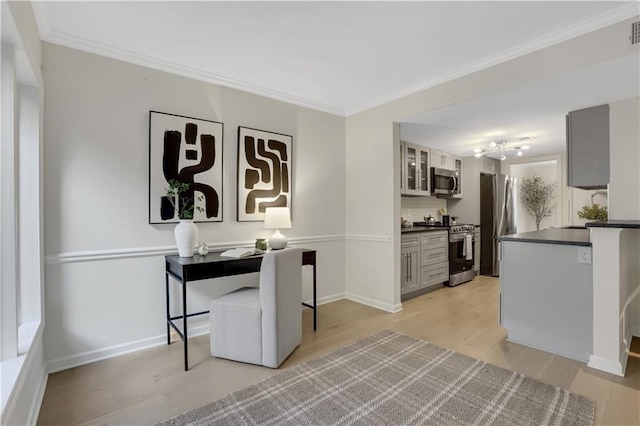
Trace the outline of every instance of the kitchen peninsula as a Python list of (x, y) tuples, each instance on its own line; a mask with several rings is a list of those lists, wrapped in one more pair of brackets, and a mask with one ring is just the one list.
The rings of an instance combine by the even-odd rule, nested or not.
[(593, 346), (593, 297), (590, 232), (586, 229), (569, 229), (556, 228), (498, 237), (500, 264), (500, 323), (508, 331), (508, 340), (585, 362), (589, 360)]

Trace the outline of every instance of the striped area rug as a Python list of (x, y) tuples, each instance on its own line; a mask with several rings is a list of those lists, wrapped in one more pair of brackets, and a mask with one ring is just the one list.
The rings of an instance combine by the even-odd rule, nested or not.
[(288, 369), (261, 382), (230, 394), (214, 402), (171, 419), (162, 425), (440, 425), (593, 425), (595, 404), (587, 398), (525, 376), (399, 333), (386, 330), (321, 357)]

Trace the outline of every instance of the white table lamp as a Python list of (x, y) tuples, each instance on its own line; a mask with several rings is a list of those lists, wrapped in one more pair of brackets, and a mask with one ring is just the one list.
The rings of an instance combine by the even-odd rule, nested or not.
[(264, 227), (267, 229), (276, 229), (275, 233), (269, 238), (269, 244), (273, 250), (286, 248), (287, 244), (287, 240), (285, 236), (280, 233), (280, 229), (287, 229), (291, 228), (290, 208), (286, 207), (270, 207), (265, 209), (265, 218)]

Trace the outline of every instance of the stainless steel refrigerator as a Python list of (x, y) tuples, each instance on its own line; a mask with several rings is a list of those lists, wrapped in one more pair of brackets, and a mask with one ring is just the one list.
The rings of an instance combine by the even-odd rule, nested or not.
[(487, 174), (480, 174), (480, 212), (481, 238), (480, 275), (499, 276), (499, 265), (497, 253), (498, 244), (496, 238), (498, 236), (517, 233), (516, 225), (517, 187), (517, 178), (499, 174), (495, 175)]

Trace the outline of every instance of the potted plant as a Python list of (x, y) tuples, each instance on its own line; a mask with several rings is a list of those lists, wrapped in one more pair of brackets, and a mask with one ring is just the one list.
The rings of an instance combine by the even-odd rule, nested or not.
[(597, 203), (594, 203), (594, 196), (601, 194), (607, 195), (607, 191), (599, 191), (591, 195), (591, 206), (586, 205), (582, 207), (582, 210), (578, 211), (577, 214), (580, 219), (584, 219), (600, 221), (604, 221), (608, 220), (608, 211), (607, 206), (601, 206)]
[(555, 206), (550, 204), (553, 198), (555, 188), (554, 184), (546, 184), (542, 178), (535, 176), (532, 178), (523, 178), (520, 193), (522, 204), (526, 212), (533, 217), (536, 223), (536, 230), (540, 230), (540, 223), (543, 218), (551, 216), (552, 211)]
[(178, 216), (179, 221), (174, 230), (174, 235), (176, 240), (178, 251), (180, 257), (192, 257), (194, 253), (195, 243), (198, 237), (198, 229), (193, 219), (195, 211), (203, 211), (202, 207), (196, 205), (195, 200), (202, 201), (202, 196), (195, 197), (193, 190), (190, 190), (190, 184), (172, 179), (168, 181), (169, 186), (166, 190), (166, 195), (169, 202), (170, 202)]

